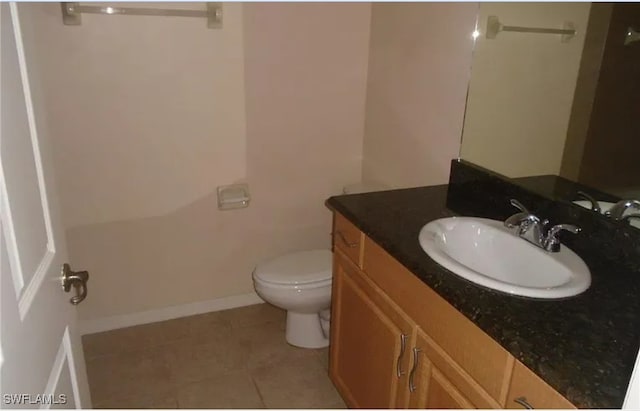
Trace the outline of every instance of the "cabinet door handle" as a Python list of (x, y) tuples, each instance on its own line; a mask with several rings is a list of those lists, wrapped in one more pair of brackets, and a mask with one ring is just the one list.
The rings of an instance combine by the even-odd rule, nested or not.
[(350, 242), (343, 233), (339, 230), (336, 231), (336, 232), (346, 246), (350, 248), (354, 248), (358, 246), (358, 242)]
[(530, 404), (529, 404), (524, 396), (523, 397), (519, 397), (514, 399), (514, 403), (515, 402), (520, 405), (526, 409), (534, 409), (534, 407)]
[(399, 378), (406, 373), (402, 370), (401, 361), (403, 357), (406, 350), (406, 344), (408, 336), (407, 334), (401, 333), (400, 338), (401, 345), (400, 348), (400, 352), (397, 359), (396, 368), (397, 377)]
[(409, 377), (409, 390), (411, 393), (415, 392), (417, 388), (416, 387), (414, 383), (414, 379), (415, 373), (417, 369), (419, 361), (419, 355), (420, 349), (414, 346), (413, 351), (413, 364)]

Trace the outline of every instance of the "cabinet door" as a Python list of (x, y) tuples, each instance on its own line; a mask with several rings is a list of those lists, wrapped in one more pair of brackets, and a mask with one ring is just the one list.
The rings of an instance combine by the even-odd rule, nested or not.
[(412, 349), (412, 366), (409, 377), (410, 395), (410, 400), (409, 407), (423, 409), (465, 409), (476, 408), (435, 365), (429, 356), (428, 344), (425, 334), (420, 330), (418, 330), (415, 345)]
[(431, 409), (468, 409), (475, 408), (453, 385), (448, 379), (441, 374), (437, 368), (433, 367), (432, 366), (430, 378), (428, 385), (428, 393), (426, 397), (426, 403), (424, 408)]
[(334, 255), (333, 297), (332, 308), (330, 362), (329, 375), (350, 408), (389, 408), (404, 407), (402, 394), (398, 389), (399, 384), (406, 384), (411, 327), (406, 331), (407, 324), (398, 324), (392, 320), (398, 313), (385, 312), (385, 304), (378, 304), (385, 296), (380, 294), (366, 280), (363, 276), (338, 250)]

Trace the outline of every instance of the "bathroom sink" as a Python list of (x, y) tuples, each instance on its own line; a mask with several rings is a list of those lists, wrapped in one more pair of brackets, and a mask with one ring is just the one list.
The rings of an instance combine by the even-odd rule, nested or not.
[(561, 298), (577, 295), (588, 289), (591, 283), (590, 271), (582, 259), (563, 244), (560, 251), (555, 253), (548, 252), (516, 236), (507, 230), (501, 221), (470, 217), (452, 217), (433, 221), (425, 225), (420, 232), (419, 241), (422, 248), (433, 260), (455, 274), (479, 285), (510, 294), (543, 299)]
[[(603, 201), (598, 201), (598, 205), (599, 205), (601, 209), (601, 213), (603, 214), (609, 210), (615, 203)], [(591, 202), (584, 200), (579, 200), (577, 201), (573, 201), (573, 203), (585, 208), (591, 209)], [(632, 218), (629, 221), (630, 225), (635, 227), (640, 228), (640, 219)], [(624, 215), (637, 213), (637, 211), (631, 211), (624, 214)]]

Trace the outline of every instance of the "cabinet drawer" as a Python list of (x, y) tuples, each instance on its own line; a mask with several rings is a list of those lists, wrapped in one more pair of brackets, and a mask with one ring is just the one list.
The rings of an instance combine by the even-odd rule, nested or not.
[(366, 274), (397, 303), (438, 346), (443, 347), (444, 351), (500, 405), (505, 403), (514, 360), (512, 356), (496, 342), (385, 251), (369, 238), (365, 236), (364, 245), (363, 266)]
[(515, 400), (524, 401), (534, 408), (541, 409), (575, 409), (576, 407), (539, 377), (520, 362), (516, 361), (514, 368), (510, 387), (505, 406), (510, 409), (519, 409), (526, 408), (524, 404)]
[(363, 240), (364, 236), (361, 231), (340, 214), (336, 212), (334, 213), (333, 234), (333, 246), (339, 249), (353, 262), (360, 268), (362, 267), (362, 262)]

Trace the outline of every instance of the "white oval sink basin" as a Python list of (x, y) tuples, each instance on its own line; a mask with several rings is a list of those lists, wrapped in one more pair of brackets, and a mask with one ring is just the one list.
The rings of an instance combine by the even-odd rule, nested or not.
[[(603, 201), (598, 201), (598, 205), (599, 205), (601, 209), (601, 213), (603, 214), (611, 209), (611, 208), (615, 203)], [(585, 208), (590, 209), (592, 205), (590, 201), (582, 200), (573, 201), (573, 203)], [(630, 225), (640, 229), (640, 219), (632, 218), (629, 221)], [(633, 214), (638, 214), (637, 210), (628, 210), (622, 215)]]
[(489, 219), (469, 217), (452, 217), (433, 221), (425, 225), (420, 232), (419, 241), (422, 248), (434, 261), (456, 274), (479, 285), (514, 295), (548, 299), (568, 297), (576, 295), (588, 289), (591, 283), (590, 271), (582, 259), (563, 244), (559, 253), (548, 252), (514, 235), (503, 226), (503, 222)]

